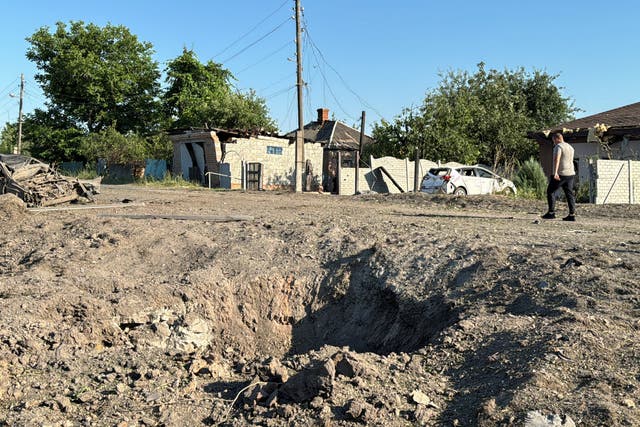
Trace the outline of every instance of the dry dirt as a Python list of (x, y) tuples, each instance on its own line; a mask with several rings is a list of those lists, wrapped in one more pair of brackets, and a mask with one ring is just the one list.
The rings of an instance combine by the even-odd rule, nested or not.
[[(640, 425), (640, 277), (640, 206), (579, 206), (579, 222), (539, 221), (544, 204), (503, 197), (462, 198), (416, 195), (369, 195), (342, 197), (314, 194), (215, 192), (204, 190), (164, 190), (130, 186), (104, 187), (97, 204), (120, 204), (125, 198), (135, 202), (115, 208), (32, 213), (8, 196), (0, 196), (0, 425), (74, 426), (78, 425), (119, 426), (261, 425), (272, 426), (429, 425), (454, 426), (533, 425), (533, 411), (559, 425)], [(247, 215), (253, 218), (234, 222), (216, 222), (196, 217)], [(188, 220), (119, 217), (128, 214), (189, 216)]]

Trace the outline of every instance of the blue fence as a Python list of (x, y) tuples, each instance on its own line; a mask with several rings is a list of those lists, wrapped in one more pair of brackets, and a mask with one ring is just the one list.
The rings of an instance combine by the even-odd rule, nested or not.
[(146, 159), (145, 170), (145, 175), (144, 173), (145, 178), (151, 178), (155, 179), (160, 180), (164, 179), (167, 173), (167, 164), (166, 160)]

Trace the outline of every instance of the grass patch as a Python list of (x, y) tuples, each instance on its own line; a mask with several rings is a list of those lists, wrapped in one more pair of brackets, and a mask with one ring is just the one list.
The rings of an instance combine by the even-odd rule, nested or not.
[(160, 180), (148, 177), (146, 177), (136, 181), (137, 184), (147, 187), (164, 188), (182, 188), (199, 189), (204, 188), (199, 183), (186, 180), (181, 176), (173, 176), (169, 173), (167, 173), (164, 178)]

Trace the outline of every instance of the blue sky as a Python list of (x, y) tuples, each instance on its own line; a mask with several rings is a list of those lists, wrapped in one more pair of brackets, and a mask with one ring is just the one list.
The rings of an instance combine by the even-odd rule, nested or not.
[[(362, 110), (367, 110), (367, 125), (382, 118), (393, 119), (403, 108), (418, 105), (426, 91), (437, 86), (440, 73), (450, 70), (475, 70), (476, 64), (483, 60), (489, 68), (498, 69), (524, 67), (528, 70), (541, 69), (560, 76), (556, 82), (582, 111), (579, 117), (640, 101), (640, 32), (637, 27), (640, 3), (634, 0), (599, 2), (589, 0), (521, 1), (403, 0), (395, 2), (370, 0), (302, 0), (308, 35), (303, 51), (305, 90), (305, 122), (315, 119), (317, 108), (327, 107), (335, 118), (354, 126)], [(203, 63), (212, 58), (236, 75), (238, 89), (254, 88), (266, 100), (272, 115), (284, 133), (297, 127), (295, 84), (295, 24), (292, 19), (294, 0), (184, 0), (180, 2), (161, 0), (98, 1), (88, 0), (32, 0), (26, 3), (4, 1), (0, 29), (0, 123), (17, 120), (19, 102), (9, 94), (18, 94), (20, 72), (24, 73), (26, 81), (25, 112), (42, 105), (43, 96), (34, 78), (37, 69), (24, 57), (29, 44), (24, 40), (42, 26), (54, 27), (57, 21), (81, 20), (101, 25), (109, 23), (128, 27), (139, 39), (153, 44), (161, 69), (185, 47), (194, 50)], [(252, 44), (269, 33), (262, 41)]]

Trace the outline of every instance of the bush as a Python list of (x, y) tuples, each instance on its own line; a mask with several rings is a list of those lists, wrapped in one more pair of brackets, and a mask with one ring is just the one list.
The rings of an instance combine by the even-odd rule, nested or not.
[(100, 158), (106, 159), (109, 164), (132, 164), (144, 162), (146, 155), (146, 142), (141, 136), (134, 134), (125, 135), (121, 134), (113, 127), (110, 127), (98, 133), (92, 133), (84, 137), (81, 145), (83, 154), (90, 161), (95, 161)]
[(548, 182), (548, 178), (546, 177), (541, 165), (535, 158), (531, 157), (521, 165), (513, 181), (518, 190), (518, 194), (525, 197), (543, 199), (546, 195), (546, 189)]

